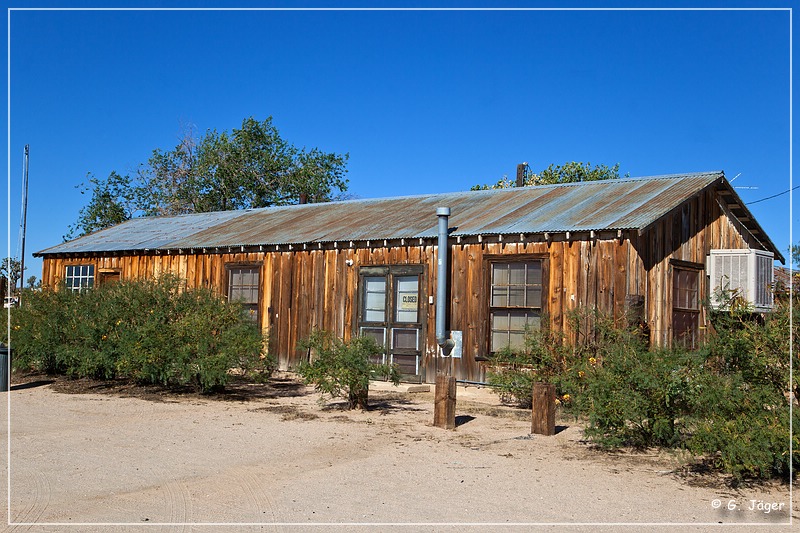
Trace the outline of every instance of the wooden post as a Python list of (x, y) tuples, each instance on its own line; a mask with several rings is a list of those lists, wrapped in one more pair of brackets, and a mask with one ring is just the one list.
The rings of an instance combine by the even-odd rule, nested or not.
[(530, 433), (551, 436), (555, 434), (555, 384), (537, 382), (533, 384), (532, 409), (532, 429)]
[(434, 426), (445, 429), (455, 429), (456, 386), (456, 381), (455, 377), (437, 373), (435, 387)]

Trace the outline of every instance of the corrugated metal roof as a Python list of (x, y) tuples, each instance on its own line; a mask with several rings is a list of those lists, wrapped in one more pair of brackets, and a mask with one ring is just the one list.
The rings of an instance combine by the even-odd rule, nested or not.
[(197, 232), (225, 223), (246, 213), (246, 211), (226, 211), (171, 217), (146, 217), (133, 219), (112, 227), (55, 246), (36, 253), (35, 255), (42, 255), (52, 253), (61, 253), (100, 252), (115, 251), (169, 249), (174, 241), (189, 237)]
[(460, 192), (378, 199), (369, 199), (166, 217), (134, 219), (114, 227), (41, 251), (35, 255), (63, 253), (192, 249), (223, 247), (337, 242), (408, 238), (434, 238), (437, 233), (436, 207), (447, 206), (451, 209), (450, 225), (453, 236), (629, 229), (643, 229), (688, 199), (716, 182), (727, 184), (721, 171), (494, 190)]

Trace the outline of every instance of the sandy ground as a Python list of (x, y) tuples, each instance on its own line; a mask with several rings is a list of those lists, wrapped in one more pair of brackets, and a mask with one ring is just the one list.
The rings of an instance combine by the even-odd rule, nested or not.
[(790, 509), (789, 487), (772, 484), (731, 489), (715, 477), (675, 473), (680, 458), (664, 452), (607, 454), (582, 442), (582, 429), (571, 420), (559, 420), (560, 432), (553, 437), (531, 436), (528, 413), (500, 406), (495, 395), (485, 389), (458, 387), (458, 428), (449, 431), (433, 427), (433, 394), (391, 392), (385, 384), (371, 392), (371, 411), (344, 411), (336, 401), (323, 408), (316, 393), (284, 376), (271, 385), (259, 386), (257, 394), (214, 399), (194, 395), (141, 399), (109, 394), (64, 394), (45, 382), (17, 383), (3, 403), (10, 401), (11, 433), (7, 440), (4, 408), (2, 452), (10, 442), (9, 495), (5, 482), (0, 489), (10, 506), (9, 531), (455, 531), (465, 529), (488, 531), (622, 531), (720, 531), (720, 525), (750, 523), (775, 526), (767, 530), (787, 530), (791, 515), (796, 524), (800, 513)]

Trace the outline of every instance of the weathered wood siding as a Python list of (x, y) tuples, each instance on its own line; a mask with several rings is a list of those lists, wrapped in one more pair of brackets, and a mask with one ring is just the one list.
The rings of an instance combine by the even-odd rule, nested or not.
[[(668, 347), (673, 336), (672, 323), (672, 270), (671, 259), (705, 266), (707, 256), (712, 249), (764, 249), (761, 245), (731, 213), (712, 188), (699, 194), (657, 222), (640, 236), (632, 239), (646, 275), (644, 290), (647, 322), (650, 328), (651, 343)], [(704, 272), (699, 278), (700, 284), (699, 291), (702, 299), (708, 298), (707, 277)], [(705, 307), (701, 305), (701, 338), (708, 323)]]
[[(573, 339), (568, 313), (573, 309), (596, 310), (622, 320), (629, 297), (641, 297), (653, 344), (668, 345), (672, 337), (672, 259), (704, 265), (710, 249), (761, 247), (732, 216), (713, 190), (706, 190), (641, 233), (636, 231), (568, 234), (471, 237), (451, 240), (451, 271), (449, 329), (463, 332), (463, 357), (455, 361), (455, 372), (458, 379), (483, 380), (480, 357), (487, 355), (489, 334), (489, 258), (535, 255), (545, 258), (545, 294), (542, 305), (552, 328)], [(316, 329), (328, 330), (346, 339), (356, 330), (359, 267), (375, 265), (425, 265), (420, 294), (426, 307), (422, 364), (426, 381), (433, 382), (437, 366), (434, 311), (427, 298), (436, 294), (437, 248), (432, 241), (412, 244), (396, 241), (310, 249), (282, 247), (280, 251), (193, 254), (189, 253), (68, 257), (44, 256), (42, 280), (45, 286), (55, 286), (64, 274), (66, 265), (95, 264), (96, 273), (118, 270), (124, 280), (173, 273), (185, 279), (188, 287), (208, 287), (224, 296), (226, 289), (226, 264), (261, 264), (261, 327), (269, 336), (270, 352), (277, 356), (282, 369), (295, 367), (306, 355), (297, 350), (298, 342)], [(700, 295), (706, 295), (706, 276), (700, 275)], [(701, 310), (701, 325), (707, 322)]]

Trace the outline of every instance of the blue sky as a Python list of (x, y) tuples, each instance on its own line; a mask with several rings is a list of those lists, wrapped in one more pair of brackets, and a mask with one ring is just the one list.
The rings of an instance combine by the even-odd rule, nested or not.
[[(284, 138), (298, 146), (349, 153), (350, 193), (365, 198), (466, 190), (473, 184), (496, 181), (524, 160), (535, 170), (573, 160), (621, 166), (621, 173), (640, 176), (722, 169), (738, 188), (746, 204), (790, 189), (790, 12), (785, 10), (655, 11), (118, 11), (12, 10), (10, 16), (9, 120), (10, 252), (16, 255), (24, 144), (31, 148), (26, 275), (41, 275), (41, 263), (29, 254), (60, 242), (88, 198), (76, 188), (89, 174), (129, 173), (156, 148), (173, 149), (186, 123), (201, 131), (236, 129), (248, 115), (262, 120), (270, 115)], [(779, 248), (787, 251), (790, 243), (789, 194), (748, 206)], [(772, 7), (794, 7), (795, 2), (771, 2)], [(767, 5), (741, 2), (724, 6)], [(506, 5), (545, 6), (531, 2)], [(59, 7), (82, 5), (60, 1)]]

